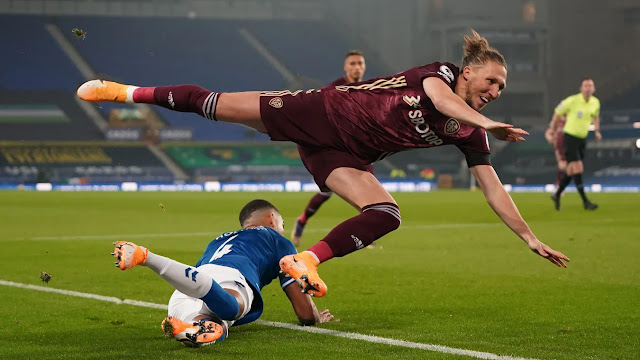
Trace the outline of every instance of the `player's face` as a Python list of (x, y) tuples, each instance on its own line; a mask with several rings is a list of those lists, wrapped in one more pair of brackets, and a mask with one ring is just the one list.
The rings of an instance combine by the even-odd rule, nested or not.
[(359, 55), (351, 55), (345, 59), (344, 68), (345, 74), (349, 80), (357, 81), (361, 81), (364, 75), (366, 68), (365, 60), (363, 56)]
[(595, 93), (595, 85), (593, 81), (594, 80), (584, 80), (581, 85), (581, 89), (580, 90), (582, 94), (585, 98), (587, 98), (591, 96)]
[(489, 103), (499, 98), (503, 89), (506, 87), (506, 82), (507, 72), (505, 67), (493, 61), (489, 61), (481, 65), (476, 65), (468, 66), (463, 69), (463, 75), (467, 82), (467, 88), (465, 96), (465, 100), (470, 107), (479, 112)]

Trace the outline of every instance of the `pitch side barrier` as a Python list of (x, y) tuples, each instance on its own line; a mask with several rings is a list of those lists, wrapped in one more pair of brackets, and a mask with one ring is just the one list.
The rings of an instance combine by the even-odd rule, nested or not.
[[(45, 183), (31, 184), (0, 184), (0, 190), (33, 191), (47, 192), (51, 191), (82, 192), (116, 192), (120, 191), (127, 192), (190, 192), (315, 192), (320, 191), (315, 183), (295, 181), (261, 183), (249, 182), (225, 182), (211, 181), (203, 183), (148, 183), (126, 182), (118, 184), (96, 184), (78, 185)], [(436, 182), (426, 181), (382, 181), (382, 186), (390, 192), (430, 192), (438, 189)], [(589, 192), (620, 193), (640, 193), (640, 183), (635, 185), (614, 185), (592, 184), (585, 185), (585, 191)], [(556, 188), (554, 184), (536, 185), (518, 185), (504, 184), (506, 191), (517, 193), (553, 193)], [(576, 192), (575, 186), (569, 186), (565, 191)]]
[[(184, 192), (316, 192), (320, 190), (315, 183), (295, 181), (277, 182), (226, 182), (211, 181), (203, 183), (148, 183), (126, 182), (115, 184), (56, 184), (49, 183), (27, 184), (0, 184), (0, 190), (46, 191), (98, 191), (150, 192), (161, 191)], [(383, 181), (383, 185), (389, 192), (429, 192), (437, 188), (436, 182), (424, 181)]]

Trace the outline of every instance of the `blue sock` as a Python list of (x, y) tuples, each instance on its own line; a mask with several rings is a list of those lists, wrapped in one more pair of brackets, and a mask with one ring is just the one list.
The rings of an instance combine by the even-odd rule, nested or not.
[(223, 320), (234, 320), (239, 311), (239, 306), (237, 301), (234, 296), (227, 292), (216, 282), (212, 281), (211, 288), (207, 294), (199, 299), (204, 301), (208, 308)]

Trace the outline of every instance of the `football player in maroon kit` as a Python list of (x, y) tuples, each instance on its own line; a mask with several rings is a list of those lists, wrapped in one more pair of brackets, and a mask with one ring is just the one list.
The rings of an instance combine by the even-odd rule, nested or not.
[[(345, 75), (331, 82), (327, 87), (333, 87), (362, 81), (366, 70), (366, 65), (363, 53), (359, 50), (350, 50), (345, 55), (343, 68)], [(329, 191), (326, 192), (320, 191), (313, 196), (305, 208), (301, 215), (297, 218), (292, 230), (291, 241), (296, 247), (300, 245), (301, 238), (305, 227), (309, 219), (317, 212), (324, 202), (325, 202), (332, 196), (333, 192)], [(367, 247), (372, 248), (383, 248), (374, 242)], [(369, 165), (366, 170), (374, 174), (373, 165)]]
[(267, 134), (275, 141), (292, 141), (300, 145), (301, 159), (322, 191), (332, 191), (360, 210), (360, 214), (343, 222), (330, 231), (326, 237), (302, 253), (284, 257), (280, 263), (281, 269), (294, 279), (312, 296), (324, 296), (328, 289), (316, 271), (318, 264), (360, 249), (399, 227), (401, 222), (399, 207), (393, 198), (367, 169), (368, 165), (399, 151), (452, 144), (461, 150), (488, 203), (505, 224), (528, 245), (531, 250), (557, 266), (564, 267), (569, 258), (538, 240), (522, 217), (491, 165), (487, 131), (498, 139), (512, 142), (523, 141), (527, 132), (511, 125), (494, 121), (482, 115), (481, 110), (489, 103), (498, 99), (506, 85), (507, 70), (505, 58), (475, 31), (472, 36), (466, 36), (461, 69), (450, 63), (438, 62), (416, 67), (391, 76), (318, 90), (218, 93), (193, 85), (154, 87), (140, 87), (99, 80), (88, 81), (79, 87), (77, 94), (82, 100), (154, 104), (178, 111), (196, 113), (208, 119), (245, 125)]
[[(558, 187), (566, 175), (566, 169), (567, 163), (563, 143), (563, 130), (566, 119), (565, 117), (554, 113), (550, 126), (545, 132), (545, 138), (554, 149), (558, 169), (556, 183)], [(555, 128), (551, 127), (555, 124)]]

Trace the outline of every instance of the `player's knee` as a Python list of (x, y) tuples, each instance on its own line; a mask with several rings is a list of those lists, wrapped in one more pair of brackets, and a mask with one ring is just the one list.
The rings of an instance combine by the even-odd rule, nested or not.
[(378, 236), (381, 236), (399, 228), (401, 221), (401, 217), (400, 210), (397, 204), (388, 202), (384, 202), (364, 206), (361, 212), (366, 213), (376, 214), (377, 226), (376, 226), (382, 234)]

